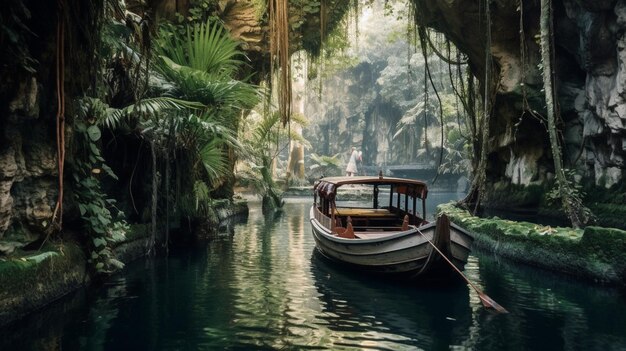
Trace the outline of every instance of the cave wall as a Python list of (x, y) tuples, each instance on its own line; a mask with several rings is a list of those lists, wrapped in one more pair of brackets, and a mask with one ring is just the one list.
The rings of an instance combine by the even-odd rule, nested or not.
[[(596, 185), (608, 188), (623, 181), (626, 150), (626, 95), (624, 89), (626, 82), (626, 35), (626, 2), (613, 0), (554, 0), (553, 4), (555, 39), (555, 66), (562, 124), (563, 150), (565, 167), (578, 169), (581, 174), (594, 180)], [(521, 8), (518, 0), (492, 0), (490, 4), (492, 27), (492, 40), (490, 49), (499, 77), (493, 117), (490, 126), (488, 178), (490, 183), (528, 184), (541, 184), (552, 177), (553, 167), (544, 124), (525, 110), (545, 111), (540, 66), (540, 50), (536, 37), (539, 31), (539, 1), (523, 1)], [(485, 20), (482, 16), (484, 1), (464, 1), (414, 0), (418, 22), (443, 33), (468, 56), (471, 70), (483, 84), (485, 75)], [(524, 99), (529, 102), (524, 109)]]
[[(49, 16), (56, 13), (56, 4), (25, 2), (24, 6), (29, 6), (32, 16), (24, 19), (32, 33), (21, 33), (17, 37), (27, 42), (10, 43), (4, 36), (3, 50), (8, 51), (20, 45), (24, 46), (31, 58), (35, 60), (36, 71), (30, 72), (23, 67), (28, 64), (13, 57), (3, 56), (0, 65), (0, 101), (4, 102), (0, 107), (0, 240), (5, 241), (0, 246), (0, 253), (11, 251), (14, 247), (35, 239), (49, 226), (58, 193), (58, 188), (55, 133), (55, 117), (56, 105), (54, 84), (56, 16)], [(11, 12), (10, 4), (4, 4), (3, 11)]]

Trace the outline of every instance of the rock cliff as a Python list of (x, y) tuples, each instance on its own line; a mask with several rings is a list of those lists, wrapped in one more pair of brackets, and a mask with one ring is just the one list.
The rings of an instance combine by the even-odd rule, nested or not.
[[(21, 31), (13, 28), (17, 43), (1, 38), (5, 54), (22, 50), (28, 52), (29, 61), (4, 54), (0, 61), (0, 101), (5, 102), (0, 107), (0, 242), (0, 254), (35, 239), (49, 226), (58, 192), (55, 132), (55, 118), (56, 101), (54, 97), (54, 72), (55, 16), (49, 17), (57, 11), (55, 3), (37, 5), (37, 11), (32, 11), (30, 17), (18, 12), (19, 7), (7, 5), (3, 10), (23, 20), (32, 32)], [(38, 70), (29, 72), (29, 65), (36, 66)]]
[[(564, 159), (567, 168), (574, 169), (594, 180), (596, 185), (607, 188), (622, 182), (624, 178), (624, 157), (626, 153), (626, 52), (626, 2), (614, 0), (554, 0), (553, 5), (554, 17), (556, 73), (561, 117), (561, 131)], [(534, 117), (532, 111), (542, 114), (545, 109), (542, 90), (540, 49), (536, 38), (539, 31), (539, 2), (510, 0), (491, 0), (490, 4), (492, 40), (490, 50), (495, 64), (498, 83), (489, 143), (489, 181), (525, 185), (542, 183), (551, 178), (553, 170), (546, 129), (540, 118)], [(484, 1), (436, 0), (413, 0), (419, 22), (443, 33), (468, 56), (471, 68), (480, 81), (484, 83), (485, 51), (485, 32)]]

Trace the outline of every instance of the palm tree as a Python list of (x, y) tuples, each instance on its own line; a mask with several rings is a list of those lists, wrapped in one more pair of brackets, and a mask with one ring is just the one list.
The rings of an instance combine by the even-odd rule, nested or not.
[[(207, 200), (205, 189), (214, 189), (233, 173), (229, 150), (240, 146), (235, 137), (242, 111), (252, 108), (259, 100), (258, 90), (256, 86), (234, 79), (237, 70), (242, 64), (236, 42), (217, 24), (211, 26), (208, 22), (204, 24), (187, 25), (187, 37), (180, 38), (164, 30), (160, 32), (155, 63), (150, 90), (151, 96), (110, 115), (108, 125), (115, 127), (122, 119), (131, 116), (141, 116), (139, 126), (142, 136), (148, 140), (152, 148), (153, 180), (152, 188), (153, 246), (155, 234), (157, 198), (157, 184), (156, 180), (157, 158), (165, 159), (165, 183), (168, 190), (170, 170), (174, 158), (177, 167), (185, 167), (177, 172), (182, 178), (180, 190), (185, 194), (195, 194), (192, 198), (180, 197), (194, 203)], [(191, 206), (183, 203), (178, 206), (182, 209), (198, 209), (203, 206)], [(189, 211), (187, 215), (198, 216), (198, 211)]]
[[(240, 176), (250, 183), (263, 198), (263, 211), (281, 207), (283, 202), (281, 198), (281, 194), (274, 180), (274, 165), (278, 155), (288, 144), (290, 140), (298, 142), (306, 147), (311, 146), (305, 139), (292, 128), (282, 127), (280, 113), (276, 111), (254, 114), (257, 118), (248, 118), (245, 130), (240, 133), (240, 139), (245, 141), (242, 156), (247, 162), (248, 167), (241, 172)], [(293, 114), (289, 124), (303, 124), (307, 122), (302, 114)]]

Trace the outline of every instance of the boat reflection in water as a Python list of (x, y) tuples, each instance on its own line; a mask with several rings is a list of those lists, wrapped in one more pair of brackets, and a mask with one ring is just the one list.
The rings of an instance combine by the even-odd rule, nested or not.
[(327, 323), (326, 328), (336, 331), (343, 338), (332, 343), (338, 347), (354, 347), (356, 341), (362, 346), (393, 350), (422, 348), (427, 349), (447, 349), (451, 345), (463, 346), (473, 319), (469, 301), (469, 292), (467, 286), (460, 284), (441, 286), (416, 286), (414, 282), (410, 284), (392, 281), (350, 270), (339, 268), (316, 250), (312, 251), (311, 270), (315, 286), (319, 294), (322, 314), (318, 317)]

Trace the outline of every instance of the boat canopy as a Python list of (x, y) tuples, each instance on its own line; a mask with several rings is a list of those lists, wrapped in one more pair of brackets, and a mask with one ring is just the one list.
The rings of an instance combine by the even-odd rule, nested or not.
[(315, 184), (314, 190), (316, 194), (323, 198), (333, 200), (336, 195), (337, 188), (343, 185), (389, 185), (393, 186), (395, 192), (422, 199), (426, 199), (428, 191), (425, 183), (421, 181), (417, 180), (390, 177), (372, 176), (353, 176), (349, 177), (329, 177), (318, 180)]

